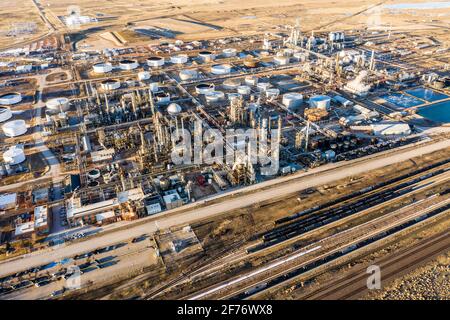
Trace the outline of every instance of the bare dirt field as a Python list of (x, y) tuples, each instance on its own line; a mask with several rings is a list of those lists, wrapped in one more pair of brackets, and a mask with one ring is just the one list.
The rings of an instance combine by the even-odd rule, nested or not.
[[(97, 1), (79, 0), (39, 0), (41, 10), (32, 4), (32, 0), (27, 0), (19, 9), (17, 5), (10, 5), (0, 9), (0, 16), (9, 16), (0, 22), (0, 26), (7, 27), (13, 22), (22, 21), (38, 21), (38, 33), (42, 34), (49, 31), (49, 27), (39, 17), (39, 10), (57, 31), (66, 32), (74, 32), (83, 31), (83, 38), (80, 42), (81, 47), (92, 49), (101, 49), (101, 47), (118, 47), (117, 43), (106, 40), (99, 35), (112, 31), (123, 33), (127, 41), (123, 45), (149, 44), (154, 39), (146, 32), (156, 30), (177, 39), (191, 40), (250, 34), (276, 30), (287, 24), (292, 24), (300, 17), (302, 31), (306, 32), (333, 29), (349, 30), (365, 27), (369, 30), (392, 28), (392, 30), (426, 32), (433, 29), (433, 35), (447, 30), (450, 19), (450, 8), (438, 9), (416, 10), (405, 9), (401, 10), (385, 9), (384, 5), (394, 3), (391, 1), (355, 0), (345, 1), (317, 0), (287, 0), (271, 1), (249, 0), (244, 2), (237, 0), (183, 0), (161, 1), (135, 0), (131, 1), (121, 0), (101, 0)], [(81, 25), (79, 30), (72, 31), (65, 28), (61, 18), (68, 15), (68, 9), (75, 5), (81, 15), (97, 19), (97, 22)], [(10, 38), (0, 34), (0, 45), (13, 44)], [(424, 2), (416, 0), (406, 2)], [(24, 4), (28, 10), (23, 10)]]

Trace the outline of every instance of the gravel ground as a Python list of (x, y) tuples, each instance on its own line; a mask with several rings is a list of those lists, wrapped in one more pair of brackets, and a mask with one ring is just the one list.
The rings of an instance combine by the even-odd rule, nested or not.
[(374, 292), (369, 294), (365, 299), (398, 300), (450, 300), (450, 251), (445, 254), (440, 256), (426, 265), (417, 269), (410, 273), (400, 278), (395, 280), (384, 288), (382, 291), (376, 293)]

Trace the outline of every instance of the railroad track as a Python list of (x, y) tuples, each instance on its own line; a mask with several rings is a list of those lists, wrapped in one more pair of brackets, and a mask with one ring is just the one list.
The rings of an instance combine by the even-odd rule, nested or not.
[[(412, 268), (419, 263), (427, 261), (445, 250), (450, 248), (450, 235), (449, 231), (445, 231), (427, 239), (415, 247), (405, 249), (395, 254), (394, 258), (390, 256), (373, 263), (379, 266), (382, 271), (390, 267), (398, 265), (404, 260), (419, 253), (421, 255), (417, 258), (409, 260), (407, 264), (401, 267), (387, 273), (382, 273), (382, 279), (389, 279)], [(317, 300), (322, 300), (328, 298), (336, 298), (337, 293), (337, 299), (345, 299), (354, 298), (367, 290), (366, 281), (368, 275), (362, 267), (361, 269), (335, 281), (326, 284), (326, 287), (315, 291), (301, 297), (302, 300), (310, 299)], [(357, 288), (343, 294), (339, 295), (339, 293), (353, 286)]]
[[(362, 230), (361, 234), (349, 242), (344, 245), (340, 245), (331, 250), (325, 245), (324, 239), (318, 242), (309, 245), (303, 249), (320, 245), (325, 253), (303, 262), (297, 263), (290, 267), (286, 266), (280, 271), (270, 274), (265, 275), (261, 280), (255, 282), (245, 276), (240, 277), (244, 287), (239, 286), (239, 288), (227, 293), (223, 294), (227, 286), (223, 284), (211, 286), (201, 293), (188, 295), (187, 298), (194, 299), (200, 299), (219, 295), (221, 299), (241, 299), (250, 297), (252, 295), (245, 293), (260, 285), (269, 283), (266, 290), (270, 288), (278, 286), (289, 280), (291, 280), (304, 273), (312, 270), (344, 256), (356, 250), (371, 244), (388, 236), (411, 226), (408, 222), (418, 223), (423, 219), (416, 221), (416, 220), (441, 208), (442, 204), (432, 206), (425, 210), (413, 213), (399, 220), (397, 216), (394, 216), (396, 222), (388, 224), (382, 228), (373, 230), (376, 226), (373, 222), (367, 224), (367, 231)], [(332, 245), (336, 242), (335, 238), (339, 236), (348, 241), (351, 237), (347, 234), (348, 230), (327, 238)], [(449, 199), (446, 199), (444, 207), (448, 210), (449, 203)], [(231, 280), (229, 286), (237, 284), (237, 280)], [(357, 230), (361, 228), (355, 227), (351, 229)], [(395, 228), (401, 228), (396, 231)], [(411, 213), (411, 210), (406, 211)], [(436, 214), (441, 214), (441, 211)], [(392, 229), (394, 232), (390, 233)]]

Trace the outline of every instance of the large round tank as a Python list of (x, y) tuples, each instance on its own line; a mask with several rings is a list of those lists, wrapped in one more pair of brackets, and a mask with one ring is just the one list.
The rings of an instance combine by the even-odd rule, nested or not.
[(242, 85), (237, 88), (237, 92), (240, 94), (245, 95), (249, 95), (251, 93), (251, 89), (250, 87), (246, 85)]
[(0, 122), (3, 122), (9, 120), (11, 117), (12, 119), (12, 113), (10, 109), (5, 107), (0, 107)]
[(12, 93), (7, 93), (0, 96), (0, 105), (11, 105), (16, 104), (22, 101), (22, 97), (21, 93), (17, 92), (10, 92)]
[(57, 98), (51, 99), (46, 102), (46, 106), (49, 110), (66, 111), (70, 108), (69, 99), (65, 97), (59, 97), (61, 98)]
[(225, 94), (223, 92), (219, 91), (212, 91), (205, 94), (205, 97), (208, 102), (214, 102), (222, 100), (225, 98)]
[(272, 85), (268, 82), (261, 82), (257, 84), (257, 87), (259, 91), (267, 91), (271, 86)]
[(93, 71), (96, 73), (100, 74), (107, 73), (112, 71), (112, 67), (111, 63), (99, 63), (94, 65), (93, 66)]
[(25, 161), (25, 154), (22, 146), (13, 146), (8, 149), (8, 150), (4, 152), (3, 157), (4, 162), (7, 164), (11, 165), (15, 165)]
[(184, 70), (182, 70), (179, 72), (179, 76), (181, 80), (186, 81), (184, 80), (189, 80), (197, 78), (198, 74), (196, 70), (188, 69)]
[(120, 88), (120, 82), (117, 80), (109, 79), (101, 82), (101, 88), (106, 91), (110, 91), (115, 90), (119, 88)]
[(205, 62), (214, 60), (215, 56), (213, 52), (209, 51), (200, 51), (199, 54), (198, 53), (200, 59)]
[(266, 90), (266, 94), (267, 98), (277, 98), (279, 96), (280, 92), (281, 91), (277, 88), (269, 88)]
[(167, 107), (167, 111), (169, 114), (174, 116), (179, 114), (182, 110), (181, 106), (175, 103), (172, 103)]
[(223, 87), (226, 89), (230, 90), (237, 89), (241, 84), (241, 80), (237, 78), (229, 78), (231, 79), (226, 79), (223, 83)]
[(27, 132), (27, 128), (26, 124), (24, 120), (15, 120), (7, 122), (2, 126), (2, 129), (4, 133), (7, 137), (16, 137), (24, 134)]
[(176, 64), (183, 64), (187, 63), (188, 59), (188, 56), (184, 54), (179, 54), (181, 55), (172, 56), (170, 59), (171, 63)]
[(160, 92), (158, 93), (157, 93), (155, 97), (156, 97), (157, 102), (161, 104), (169, 103), (171, 98), (170, 99), (170, 94), (165, 92)]
[(100, 178), (101, 174), (100, 170), (98, 169), (93, 169), (89, 171), (88, 174), (87, 173), (89, 179), (95, 180), (99, 178)]
[(151, 92), (157, 92), (159, 89), (159, 84), (157, 82), (154, 82), (150, 83), (149, 87)]
[(256, 86), (258, 83), (258, 77), (256, 76), (246, 76), (245, 79), (245, 83), (250, 86)]
[(159, 67), (163, 66), (165, 62), (163, 57), (156, 56), (152, 56), (147, 59), (147, 65), (150, 67)]
[(139, 65), (137, 61), (136, 60), (132, 60), (124, 59), (119, 62), (119, 66), (121, 70), (131, 70), (136, 69)]
[(301, 104), (303, 100), (303, 98), (302, 94), (298, 93), (287, 93), (283, 95), (282, 102), (289, 110), (294, 110), (298, 108)]
[(315, 95), (317, 96), (312, 96), (309, 100), (309, 104), (311, 108), (328, 109), (329, 109), (330, 105), (331, 99), (329, 96), (323, 95)]
[(278, 56), (274, 57), (274, 63), (278, 65), (286, 65), (290, 62), (290, 58), (286, 56), (282, 55), (284, 56)]
[(223, 49), (222, 54), (223, 52), (223, 56), (227, 58), (236, 56), (237, 52), (237, 50), (233, 48), (225, 48), (227, 49)]
[(214, 91), (215, 87), (214, 84), (210, 83), (201, 83), (197, 85), (196, 85), (195, 89), (197, 94), (206, 94), (206, 93)]
[(218, 65), (213, 65), (211, 68), (211, 73), (216, 75), (220, 75), (229, 74), (231, 71), (231, 65), (227, 64), (222, 64)]
[(147, 80), (150, 79), (150, 73), (146, 71), (143, 71), (138, 73), (138, 80), (141, 81)]

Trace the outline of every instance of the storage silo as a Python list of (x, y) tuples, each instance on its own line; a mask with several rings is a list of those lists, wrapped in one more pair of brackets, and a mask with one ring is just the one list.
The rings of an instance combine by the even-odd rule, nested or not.
[(100, 63), (93, 65), (93, 71), (98, 74), (108, 73), (112, 71), (112, 67), (111, 63)]
[(9, 92), (11, 93), (7, 93), (0, 96), (0, 105), (13, 105), (18, 103), (22, 101), (22, 97), (21, 93), (17, 92)]
[(282, 102), (289, 110), (294, 110), (298, 108), (302, 104), (303, 100), (303, 95), (299, 93), (287, 93), (283, 95)]
[(12, 113), (10, 109), (6, 107), (0, 107), (0, 122), (4, 122), (12, 118)]
[(316, 108), (328, 110), (330, 107), (331, 98), (329, 96), (325, 95), (316, 95), (309, 98), (309, 104), (311, 108)]
[(150, 67), (159, 67), (163, 66), (165, 62), (163, 57), (156, 56), (152, 56), (147, 59), (147, 65)]
[(46, 106), (49, 110), (66, 111), (70, 108), (69, 99), (65, 97), (61, 97), (57, 98), (51, 99), (46, 102)]
[(11, 147), (6, 151), (5, 151), (3, 155), (3, 159), (6, 164), (12, 165), (16, 165), (22, 163), (26, 159), (24, 151), (22, 145), (15, 145)]
[(26, 124), (24, 120), (15, 120), (7, 122), (2, 126), (2, 129), (4, 133), (7, 137), (16, 137), (24, 134), (27, 132), (27, 128)]

